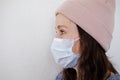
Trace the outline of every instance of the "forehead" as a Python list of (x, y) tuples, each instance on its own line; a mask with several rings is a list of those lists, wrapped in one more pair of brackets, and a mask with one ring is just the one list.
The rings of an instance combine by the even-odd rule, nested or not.
[(56, 25), (70, 25), (71, 23), (71, 21), (64, 16), (65, 15), (59, 14), (56, 16)]
[(74, 28), (72, 27), (76, 25), (66, 17), (64, 15), (60, 14), (59, 13), (56, 17), (56, 26), (57, 28), (60, 24), (61, 25), (65, 26), (69, 28)]
[(73, 34), (73, 32), (77, 32), (77, 28), (75, 23), (74, 23), (66, 17), (64, 15), (60, 14), (59, 13), (56, 17), (56, 27), (54, 28), (58, 28), (58, 26), (65, 26), (63, 27), (67, 28), (67, 30), (71, 31)]

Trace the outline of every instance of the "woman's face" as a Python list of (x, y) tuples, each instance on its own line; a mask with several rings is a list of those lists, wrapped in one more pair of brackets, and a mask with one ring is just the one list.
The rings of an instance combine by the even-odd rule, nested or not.
[[(79, 38), (79, 33), (77, 29), (76, 24), (71, 21), (63, 15), (62, 14), (58, 14), (56, 17), (56, 27), (55, 25), (56, 32), (56, 36), (57, 38), (68, 39), (75, 39)], [(80, 46), (80, 40), (77, 40), (74, 44), (73, 49), (72, 49), (75, 54), (80, 54), (81, 53)]]

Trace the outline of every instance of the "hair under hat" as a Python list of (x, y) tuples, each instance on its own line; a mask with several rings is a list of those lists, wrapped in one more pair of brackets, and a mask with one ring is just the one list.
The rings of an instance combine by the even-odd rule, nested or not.
[(78, 25), (90, 35), (106, 50), (104, 51), (108, 51), (109, 47), (110, 49), (110, 44), (112, 39), (112, 35), (114, 26), (114, 20), (115, 4), (115, 0), (67, 0), (57, 9), (56, 14), (60, 13), (62, 14), (73, 22), (77, 24)]

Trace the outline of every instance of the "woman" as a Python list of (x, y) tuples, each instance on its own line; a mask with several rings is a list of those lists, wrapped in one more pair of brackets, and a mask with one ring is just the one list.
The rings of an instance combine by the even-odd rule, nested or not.
[(108, 59), (105, 53), (109, 50), (110, 44), (112, 37), (113, 28), (114, 24), (114, 15), (115, 1), (113, 0), (66, 0), (57, 11), (56, 14), (56, 35), (51, 46), (51, 50), (54, 58), (56, 62), (57, 63), (61, 66), (63, 67), (63, 71), (59, 73), (56, 79), (57, 80), (120, 80), (120, 76), (111, 63)]

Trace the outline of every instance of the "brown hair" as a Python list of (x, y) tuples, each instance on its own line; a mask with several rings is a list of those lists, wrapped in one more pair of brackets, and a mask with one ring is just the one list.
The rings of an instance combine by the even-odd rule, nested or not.
[[(63, 74), (64, 76), (63, 75), (63, 80), (74, 80), (72, 79), (77, 80), (77, 74), (75, 69), (71, 68), (64, 68)], [(71, 75), (71, 73), (72, 73), (72, 74)]]
[[(77, 76), (77, 80), (101, 80), (105, 80), (111, 75), (108, 75), (108, 71), (112, 72), (116, 74), (117, 72), (111, 63), (108, 59), (105, 53), (105, 51), (97, 41), (93, 38), (79, 26), (77, 25), (78, 30), (80, 38), (80, 44), (82, 52), (81, 57), (79, 59), (77, 65), (78, 63), (77, 69), (78, 71), (76, 75)], [(70, 76), (76, 74), (69, 71), (67, 69), (65, 70), (64, 68), (63, 73), (64, 73), (63, 75), (63, 79), (61, 80), (76, 80), (74, 77), (72, 77)], [(67, 78), (68, 77), (70, 78)]]

